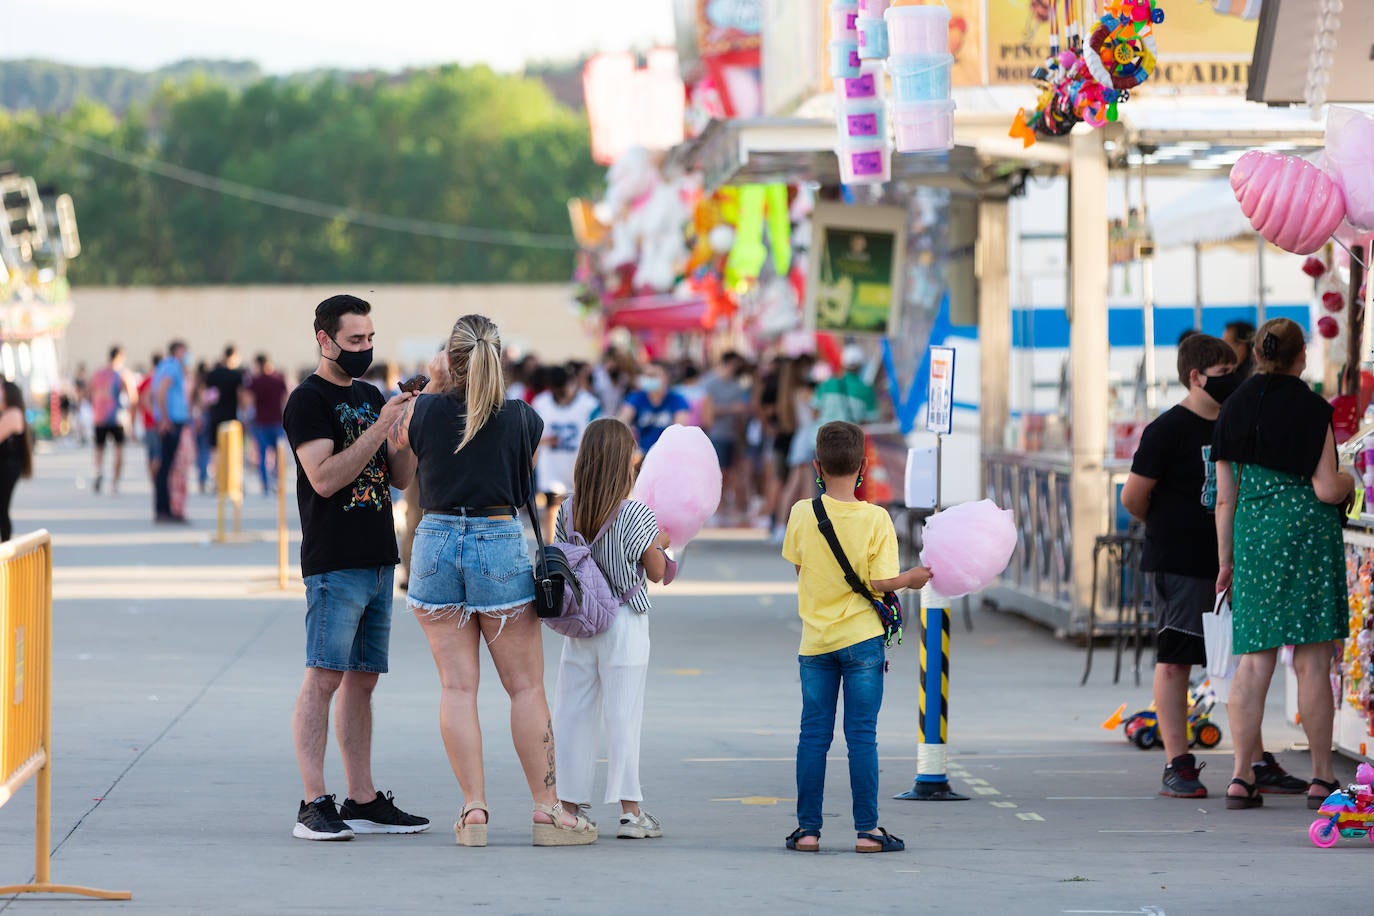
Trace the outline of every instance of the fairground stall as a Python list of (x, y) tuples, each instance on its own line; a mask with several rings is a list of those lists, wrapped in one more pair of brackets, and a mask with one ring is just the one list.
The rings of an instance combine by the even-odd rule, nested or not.
[(57, 195), (39, 187), (34, 178), (0, 171), (0, 374), (17, 383), (26, 394), (31, 426), (40, 437), (50, 434), (52, 417), (57, 416), (61, 387), (61, 343), (73, 312), (66, 276), (67, 261), (81, 253), (73, 203), (69, 195)]

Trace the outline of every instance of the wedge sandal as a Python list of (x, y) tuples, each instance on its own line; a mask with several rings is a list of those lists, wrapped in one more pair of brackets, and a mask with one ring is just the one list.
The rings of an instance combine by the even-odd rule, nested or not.
[(465, 820), (469, 813), (478, 810), (482, 811), (489, 821), (489, 811), (483, 801), (475, 801), (466, 804), (462, 809), (458, 821), (453, 825), (457, 844), (469, 847), (485, 847), (487, 843), (487, 830), (488, 826), (487, 822), (468, 824)]
[(550, 806), (534, 803), (533, 810), (537, 813), (541, 813), (551, 817), (552, 823), (533, 823), (532, 828), (532, 845), (546, 847), (590, 845), (598, 840), (598, 828), (584, 816), (578, 813), (575, 825), (567, 825), (562, 822), (564, 810), (560, 802)]
[(1335, 781), (1330, 781), (1314, 778), (1309, 785), (1312, 787), (1319, 787), (1325, 790), (1321, 795), (1314, 795), (1310, 793), (1310, 787), (1307, 796), (1307, 807), (1311, 810), (1316, 810), (1320, 809), (1322, 805), (1330, 794), (1337, 791), (1341, 788), (1339, 783)]
[(904, 841), (898, 837), (889, 833), (885, 828), (879, 827), (871, 832), (861, 832), (856, 835), (860, 839), (871, 840), (880, 843), (880, 846), (874, 847), (855, 845), (855, 851), (859, 853), (880, 853), (904, 851), (906, 847)]
[(1264, 800), (1254, 783), (1250, 783), (1238, 778), (1233, 778), (1228, 786), (1240, 786), (1247, 794), (1243, 796), (1238, 796), (1227, 793), (1226, 798), (1226, 808), (1240, 810), (1261, 807)]
[[(818, 852), (820, 848), (819, 842), (820, 836), (820, 831), (816, 830), (805, 829), (798, 827), (785, 838), (786, 849), (803, 852)], [(817, 841), (816, 845), (799, 846), (799, 839), (814, 837)]]

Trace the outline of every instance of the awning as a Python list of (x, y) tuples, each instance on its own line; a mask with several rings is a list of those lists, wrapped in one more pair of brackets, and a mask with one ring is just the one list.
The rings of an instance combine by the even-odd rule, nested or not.
[(1172, 203), (1152, 208), (1149, 214), (1151, 233), (1157, 247), (1162, 248), (1225, 244), (1241, 240), (1253, 240), (1256, 234), (1235, 198), (1228, 180), (1212, 180), (1202, 183), (1185, 197)]
[(608, 328), (619, 327), (634, 331), (650, 331), (676, 333), (702, 331), (707, 302), (701, 298), (680, 299), (670, 295), (661, 295), (609, 301), (605, 302), (605, 321)]

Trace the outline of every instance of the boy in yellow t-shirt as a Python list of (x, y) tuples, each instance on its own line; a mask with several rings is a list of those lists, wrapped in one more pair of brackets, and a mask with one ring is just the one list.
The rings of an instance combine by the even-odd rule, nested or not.
[[(792, 507), (781, 555), (796, 565), (799, 577), (799, 612), (804, 626), (799, 659), (803, 703), (796, 765), (798, 827), (787, 839), (787, 848), (802, 851), (819, 850), (826, 757), (832, 741), (840, 688), (844, 688), (844, 731), (848, 755), (857, 853), (902, 851), (904, 842), (877, 825), (878, 763), (876, 729), (885, 673), (884, 626), (871, 603), (848, 586), (836, 557), (821, 532), (811, 500), (803, 500)], [(921, 588), (930, 579), (930, 571), (920, 566), (899, 573), (897, 537), (887, 510), (854, 497), (864, 469), (864, 433), (853, 423), (838, 421), (824, 424), (817, 433), (815, 466), (822, 486), (824, 507), (853, 571), (878, 595), (901, 588)]]

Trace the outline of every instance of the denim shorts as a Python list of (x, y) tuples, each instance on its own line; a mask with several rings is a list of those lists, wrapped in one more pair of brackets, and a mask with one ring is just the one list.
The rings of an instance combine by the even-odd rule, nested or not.
[(392, 610), (394, 566), (338, 570), (305, 577), (307, 604), (306, 626), (307, 634), (306, 666), (340, 671), (387, 673)]
[(408, 600), (411, 609), (434, 618), (457, 616), (460, 627), (474, 614), (509, 617), (534, 601), (533, 569), (522, 525), (518, 519), (493, 519), (426, 513), (416, 528), (411, 557)]

